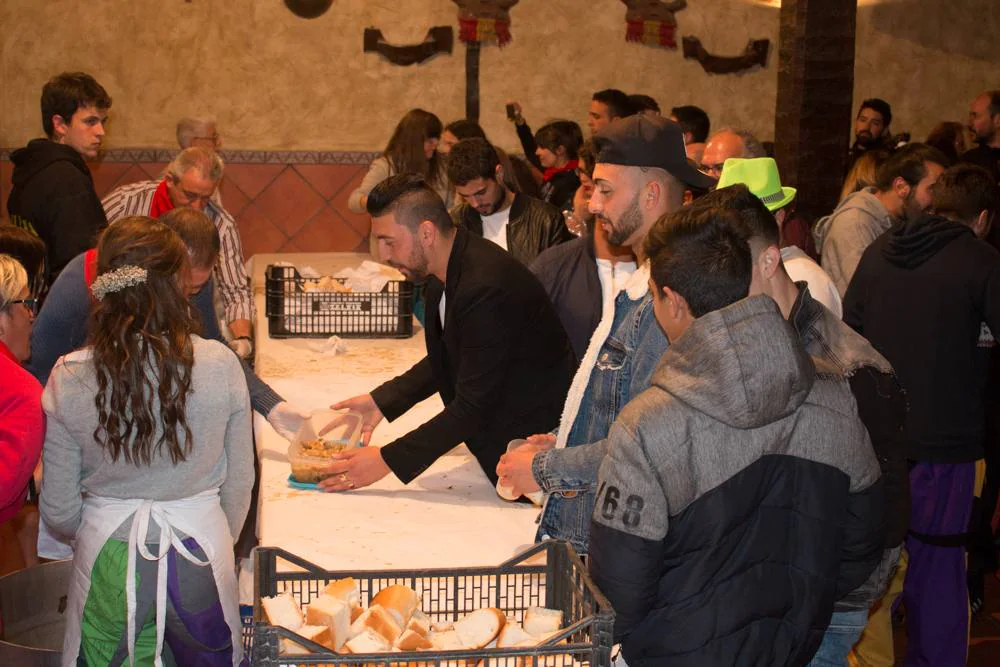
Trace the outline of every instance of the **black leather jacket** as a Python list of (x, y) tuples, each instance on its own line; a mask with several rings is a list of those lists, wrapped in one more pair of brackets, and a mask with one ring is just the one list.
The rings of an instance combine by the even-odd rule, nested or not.
[[(557, 208), (542, 201), (520, 194), (515, 194), (510, 210), (507, 228), (507, 247), (510, 254), (526, 266), (530, 266), (541, 252), (548, 248), (575, 238), (566, 226), (561, 213)], [(479, 236), (483, 236), (483, 226), (481, 216), (475, 208), (463, 203), (451, 211), (455, 223)]]

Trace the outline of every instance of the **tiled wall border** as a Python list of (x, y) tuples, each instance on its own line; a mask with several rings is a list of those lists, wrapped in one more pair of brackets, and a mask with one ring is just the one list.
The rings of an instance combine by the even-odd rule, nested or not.
[[(263, 252), (367, 252), (370, 221), (367, 215), (352, 213), (348, 206), (349, 196), (362, 180), (368, 165), (379, 153), (354, 151), (294, 151), (222, 150), (227, 165), (226, 176), (220, 187), (227, 210), (234, 216), (242, 238), (244, 253), (247, 257)], [(177, 149), (149, 148), (123, 148), (106, 150), (98, 161), (88, 162), (99, 197), (118, 186), (135, 181), (157, 178), (167, 164), (177, 153)], [(11, 149), (3, 149), (0, 155), (0, 222), (6, 218), (6, 200), (9, 195), (12, 164), (9, 159)]]
[[(366, 165), (379, 156), (379, 152), (347, 151), (275, 151), (253, 150), (228, 150), (224, 149), (219, 152), (227, 164), (329, 164)], [(114, 162), (156, 163), (169, 162), (177, 153), (178, 149), (144, 148), (123, 148), (104, 151), (99, 161)], [(8, 161), (13, 148), (0, 149), (0, 160)]]

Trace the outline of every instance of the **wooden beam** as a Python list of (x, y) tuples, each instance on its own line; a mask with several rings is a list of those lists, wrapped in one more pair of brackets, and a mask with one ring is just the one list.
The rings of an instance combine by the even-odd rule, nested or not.
[(479, 76), (481, 43), (476, 41), (466, 43), (466, 119), (475, 123), (479, 123), (480, 109)]
[(797, 211), (805, 219), (811, 221), (832, 211), (842, 186), (853, 120), (852, 100), (853, 96), (857, 0), (783, 0), (780, 12), (779, 72), (775, 121), (775, 152), (783, 183), (798, 188)]

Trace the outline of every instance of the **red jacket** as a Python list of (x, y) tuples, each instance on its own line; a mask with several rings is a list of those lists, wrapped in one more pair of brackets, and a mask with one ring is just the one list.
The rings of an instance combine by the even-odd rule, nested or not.
[(24, 369), (8, 348), (0, 341), (0, 435), (0, 523), (12, 518), (21, 508), (25, 498), (27, 484), (40, 457), (45, 433), (45, 419), (41, 404), (42, 387), (36, 379)]

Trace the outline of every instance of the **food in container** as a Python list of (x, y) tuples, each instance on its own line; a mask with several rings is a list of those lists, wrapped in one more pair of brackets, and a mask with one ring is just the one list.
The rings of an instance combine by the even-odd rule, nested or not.
[(307, 484), (317, 483), (329, 475), (325, 471), (336, 454), (359, 446), (363, 418), (361, 414), (349, 411), (320, 410), (313, 413), (296, 435), (288, 450), (288, 457), (291, 468), (291, 477), (295, 482)]

